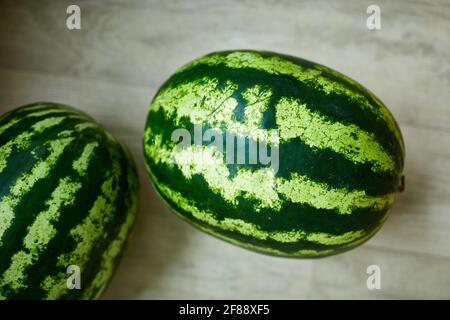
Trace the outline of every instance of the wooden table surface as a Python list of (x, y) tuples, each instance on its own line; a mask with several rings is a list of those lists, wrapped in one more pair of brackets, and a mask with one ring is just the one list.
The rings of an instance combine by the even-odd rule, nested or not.
[[(450, 5), (449, 1), (375, 1), (381, 7), (381, 30), (368, 30), (366, 24), (368, 3), (364, 1), (285, 1), (275, 0), (253, 1), (145, 1), (80, 1), (14, 1), (2, 1), (0, 16), (0, 112), (34, 101), (58, 101), (78, 107), (92, 115), (130, 148), (138, 164), (142, 187), (139, 217), (121, 264), (104, 297), (110, 299), (215, 298), (450, 298)], [(388, 106), (400, 124), (406, 144), (406, 191), (399, 196), (384, 227), (375, 237), (361, 247), (344, 254), (317, 260), (301, 260), (270, 257), (244, 250), (202, 233), (179, 219), (166, 208), (154, 193), (144, 169), (141, 142), (148, 105), (160, 84), (185, 62), (212, 51), (235, 48), (263, 49), (287, 53), (322, 63), (343, 72), (369, 88)], [(82, 29), (69, 31), (66, 27), (66, 8), (70, 3), (81, 6)], [(367, 290), (367, 266), (374, 264), (381, 268), (381, 290)]]

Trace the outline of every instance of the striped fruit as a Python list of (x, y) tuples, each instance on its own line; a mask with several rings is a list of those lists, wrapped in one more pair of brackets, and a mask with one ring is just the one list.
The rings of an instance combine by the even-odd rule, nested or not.
[[(145, 129), (144, 147), (147, 170), (159, 194), (179, 216), (206, 232), (243, 247), (270, 254), (293, 257), (319, 257), (342, 252), (363, 243), (376, 233), (386, 219), (386, 214), (402, 184), (404, 145), (400, 131), (391, 113), (372, 93), (351, 79), (327, 67), (297, 58), (270, 52), (244, 51), (228, 51), (213, 53), (198, 59), (181, 68), (160, 88), (152, 102)], [(268, 162), (268, 155), (275, 156)]]
[[(0, 299), (86, 299), (97, 298), (104, 290), (113, 273), (135, 218), (137, 202), (138, 180), (133, 160), (119, 142), (88, 116), (70, 107), (49, 103), (37, 103), (16, 109), (0, 117)], [(69, 285), (77, 284), (78, 277), (82, 288), (68, 289)]]

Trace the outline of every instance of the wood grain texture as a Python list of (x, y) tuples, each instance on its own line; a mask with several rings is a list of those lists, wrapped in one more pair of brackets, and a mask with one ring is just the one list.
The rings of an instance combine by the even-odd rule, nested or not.
[[(138, 164), (142, 185), (139, 218), (121, 264), (104, 298), (111, 299), (222, 298), (450, 298), (450, 78), (450, 3), (446, 1), (376, 1), (381, 8), (382, 30), (369, 32), (366, 27), (366, 3), (358, 1), (221, 1), (217, 0), (187, 1), (31, 1), (3, 1), (0, 16), (0, 113), (33, 101), (58, 101), (73, 105), (91, 114), (130, 148)], [(345, 254), (318, 260), (296, 260), (270, 257), (246, 251), (204, 234), (176, 218), (162, 203), (151, 186), (144, 169), (141, 145), (142, 133), (148, 106), (159, 85), (181, 65), (196, 57), (212, 51), (235, 48), (263, 49), (287, 53), (319, 62), (343, 72), (370, 88), (390, 109), (400, 124), (406, 143), (406, 191), (399, 196), (384, 227), (375, 237), (363, 246)], [(73, 3), (80, 5), (82, 13), (82, 30), (68, 31), (65, 24), (67, 6)], [(372, 264), (380, 265), (382, 273), (382, 290), (366, 289), (366, 267)]]

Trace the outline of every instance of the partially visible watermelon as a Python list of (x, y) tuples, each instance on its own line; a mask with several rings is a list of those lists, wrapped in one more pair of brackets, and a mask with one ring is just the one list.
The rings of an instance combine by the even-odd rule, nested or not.
[[(88, 116), (70, 107), (52, 103), (37, 103), (16, 109), (0, 117), (0, 299), (89, 299), (99, 297), (107, 285), (113, 273), (135, 219), (138, 193), (138, 181), (134, 163), (130, 155), (119, 142)], [(68, 289), (68, 284), (76, 284), (76, 268), (80, 269), (81, 289)]]
[[(363, 243), (376, 233), (387, 217), (387, 212), (401, 186), (404, 157), (404, 144), (396, 121), (380, 100), (357, 82), (325, 66), (290, 56), (275, 53), (242, 50), (211, 53), (184, 66), (165, 82), (154, 98), (149, 111), (144, 135), (144, 149), (146, 164), (151, 180), (162, 197), (179, 216), (206, 232), (243, 247), (269, 254), (292, 257), (319, 257), (342, 252)], [(257, 153), (250, 145), (269, 150), (279, 158), (276, 163), (258, 155), (263, 161), (254, 161)], [(227, 148), (232, 139), (236, 143)]]

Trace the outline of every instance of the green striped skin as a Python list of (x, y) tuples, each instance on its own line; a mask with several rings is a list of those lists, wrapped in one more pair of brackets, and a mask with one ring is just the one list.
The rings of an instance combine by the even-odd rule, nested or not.
[[(97, 299), (106, 287), (114, 271), (134, 222), (137, 208), (138, 184), (136, 169), (132, 158), (119, 142), (88, 116), (70, 107), (52, 103), (37, 103), (19, 108), (0, 116), (0, 299)], [(70, 265), (79, 266), (81, 273), (81, 289), (67, 289), (67, 279), (72, 275), (66, 271)]]
[[(349, 250), (366, 241), (375, 234), (382, 225), (400, 187), (404, 162), (404, 145), (400, 131), (391, 113), (373, 94), (353, 80), (324, 66), (301, 59), (276, 53), (244, 50), (211, 53), (184, 66), (165, 82), (153, 99), (147, 119), (144, 137), (144, 153), (148, 173), (157, 191), (177, 215), (206, 232), (243, 247), (267, 254), (291, 257), (321, 257)], [(249, 164), (248, 148), (246, 164), (237, 164), (226, 161), (227, 148), (222, 151), (209, 141), (180, 146), (171, 137), (175, 129), (184, 128), (194, 137), (196, 124), (223, 134), (249, 135), (249, 141), (262, 141), (279, 150), (279, 167), (277, 171), (269, 165)], [(244, 145), (235, 144), (235, 155), (238, 151)]]

